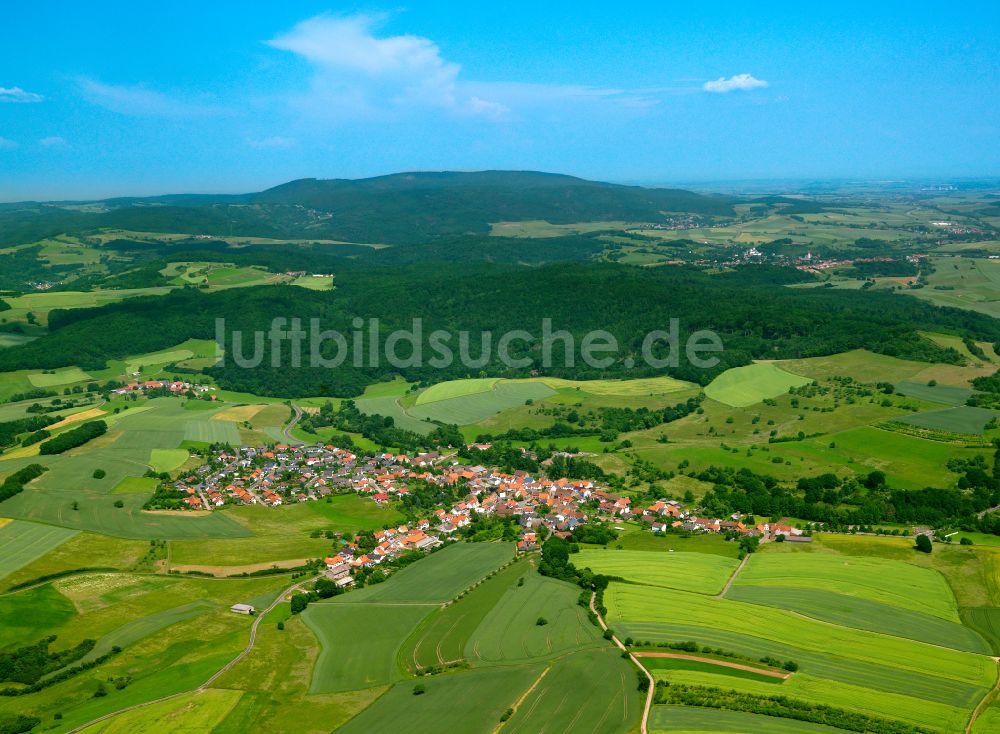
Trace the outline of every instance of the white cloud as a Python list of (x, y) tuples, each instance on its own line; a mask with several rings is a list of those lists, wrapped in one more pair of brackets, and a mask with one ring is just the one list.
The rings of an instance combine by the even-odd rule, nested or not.
[(251, 147), (263, 149), (286, 149), (294, 146), (297, 141), (292, 138), (281, 136), (272, 136), (264, 138), (247, 140)]
[(386, 109), (407, 109), (417, 107), (443, 108), (459, 113), (497, 117), (507, 112), (505, 106), (492, 100), (465, 95), (459, 90), (460, 65), (443, 58), (440, 48), (430, 39), (413, 35), (376, 37), (375, 30), (382, 18), (368, 15), (339, 16), (321, 15), (301, 22), (289, 31), (267, 42), (269, 46), (296, 54), (314, 65), (313, 95), (322, 98), (337, 113), (373, 114)]
[(15, 86), (10, 88), (0, 87), (0, 102), (21, 103), (38, 103), (43, 101), (44, 97), (39, 94), (26, 91), (19, 87)]
[(705, 82), (702, 89), (707, 92), (718, 93), (726, 93), (737, 90), (746, 91), (769, 86), (768, 81), (757, 79), (750, 74), (745, 73), (735, 75), (729, 78), (721, 77), (714, 81)]
[(135, 86), (108, 84), (92, 79), (82, 78), (77, 81), (80, 89), (91, 102), (121, 114), (137, 116), (188, 117), (217, 115), (226, 113), (225, 109), (217, 105), (178, 98), (141, 86)]
[(39, 140), (39, 144), (45, 147), (55, 147), (66, 146), (68, 143), (62, 136), (47, 136)]
[(19, 145), (14, 141), (4, 137), (0, 136), (0, 150), (9, 149), (15, 149)]

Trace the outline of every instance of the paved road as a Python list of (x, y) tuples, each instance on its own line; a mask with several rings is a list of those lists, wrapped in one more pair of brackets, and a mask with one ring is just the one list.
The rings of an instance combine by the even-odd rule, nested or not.
[(297, 583), (283, 590), (267, 608), (259, 612), (251, 627), (249, 640), (247, 645), (238, 655), (210, 677), (203, 683), (195, 688), (179, 692), (123, 708), (96, 718), (82, 725), (68, 731), (67, 734), (75, 734), (93, 725), (130, 711), (204, 690), (248, 655), (254, 646), (258, 628), (264, 617), (289, 595), (303, 586), (316, 580), (318, 576)]
[(291, 421), (283, 428), (282, 433), (289, 444), (295, 446), (302, 445), (302, 442), (292, 437), (290, 432), (296, 425), (303, 416), (301, 409), (293, 403), (291, 406), (294, 412), (294, 415)]
[[(612, 642), (623, 651), (627, 653), (632, 661), (647, 677), (649, 684), (641, 722), (641, 734), (648, 734), (648, 718), (653, 699), (655, 692), (655, 681), (653, 677), (649, 672), (642, 664), (637, 657), (629, 652), (626, 647), (616, 636), (612, 636)], [(589, 605), (591, 610), (597, 618), (602, 630), (607, 630), (608, 628), (603, 618), (596, 608), (595, 603), (596, 594), (592, 593)]]

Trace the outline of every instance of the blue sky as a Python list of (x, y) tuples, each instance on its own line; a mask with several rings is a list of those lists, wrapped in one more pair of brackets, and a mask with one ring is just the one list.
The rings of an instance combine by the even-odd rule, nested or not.
[(360, 177), (403, 170), (513, 168), (545, 170), (627, 182), (685, 182), (728, 179), (1000, 176), (1000, 8), (994, 3), (840, 3), (812, 10), (793, 4), (511, 2), (387, 4), (208, 2), (165, 4), (31, 2), (5, 7), (0, 62), (0, 200), (185, 192), (257, 190), (298, 177)]

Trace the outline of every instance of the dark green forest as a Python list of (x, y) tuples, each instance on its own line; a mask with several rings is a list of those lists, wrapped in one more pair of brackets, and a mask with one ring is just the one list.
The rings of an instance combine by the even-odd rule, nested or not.
[[(424, 336), (436, 329), (470, 332), (471, 356), (479, 356), (481, 333), (525, 329), (537, 337), (535, 343), (513, 342), (512, 355), (532, 358), (532, 367), (512, 370), (493, 359), (479, 369), (465, 368), (457, 358), (450, 367), (436, 368), (425, 363), (434, 353), (425, 348), (424, 365), (396, 369), (385, 361), (355, 368), (349, 359), (336, 368), (308, 367), (308, 343), (303, 350), (303, 367), (289, 371), (289, 349), (283, 349), (275, 367), (269, 339), (263, 339), (263, 365), (249, 370), (229, 361), (208, 371), (226, 388), (288, 398), (306, 395), (356, 396), (371, 382), (397, 372), (414, 381), (437, 381), (469, 376), (526, 376), (541, 363), (542, 318), (551, 319), (552, 329), (569, 331), (578, 342), (589, 331), (602, 328), (616, 337), (620, 349), (615, 361), (608, 369), (563, 365), (559, 348), (549, 374), (578, 378), (640, 376), (663, 373), (639, 361), (629, 369), (624, 360), (638, 357), (644, 336), (650, 331), (669, 329), (671, 318), (679, 319), (680, 345), (695, 330), (709, 329), (719, 333), (725, 348), (715, 369), (698, 369), (683, 359), (668, 374), (704, 385), (723, 369), (763, 358), (796, 358), (831, 354), (859, 348), (913, 360), (958, 363), (961, 355), (922, 338), (917, 331), (927, 329), (1000, 342), (1000, 323), (982, 314), (933, 306), (889, 293), (823, 289), (791, 289), (779, 287), (799, 273), (785, 268), (749, 267), (717, 275), (686, 267), (647, 269), (603, 263), (566, 263), (536, 267), (484, 263), (375, 266), (341, 258), (334, 292), (315, 292), (291, 286), (270, 286), (203, 293), (194, 288), (180, 289), (167, 295), (136, 298), (97, 308), (52, 311), (50, 315), (51, 333), (35, 341), (0, 351), (0, 371), (55, 368), (77, 364), (85, 369), (102, 369), (108, 359), (167, 348), (191, 338), (214, 339), (216, 318), (224, 318), (228, 334), (240, 329), (245, 335), (244, 353), (249, 353), (254, 331), (267, 332), (274, 317), (319, 319), (323, 329), (335, 329), (349, 337), (354, 317), (379, 318), (382, 337), (394, 330), (412, 328), (414, 318), (422, 319)], [(328, 341), (322, 354), (332, 356), (335, 348)], [(404, 345), (396, 352), (404, 358), (410, 353)]]

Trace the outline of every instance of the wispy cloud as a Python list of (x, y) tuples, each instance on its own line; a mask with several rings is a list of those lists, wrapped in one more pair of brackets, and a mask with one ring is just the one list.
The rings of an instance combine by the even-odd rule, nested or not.
[(0, 136), (0, 150), (11, 149), (17, 148), (18, 144), (14, 141), (4, 137)]
[(59, 147), (68, 145), (67, 141), (62, 136), (49, 136), (41, 138), (38, 142), (42, 147)]
[(93, 103), (118, 113), (135, 116), (172, 117), (195, 117), (225, 114), (227, 110), (221, 106), (171, 95), (142, 86), (134, 86), (110, 84), (87, 78), (80, 78), (77, 84), (85, 96)]
[(296, 54), (312, 64), (316, 71), (312, 92), (322, 97), (340, 112), (357, 112), (368, 114), (384, 109), (442, 108), (459, 113), (495, 117), (506, 112), (504, 105), (492, 100), (465, 94), (459, 88), (460, 65), (443, 58), (440, 48), (432, 40), (416, 35), (377, 36), (375, 31), (384, 18), (364, 14), (349, 16), (321, 15), (301, 22), (289, 31), (267, 42), (271, 47)]
[(247, 141), (250, 147), (261, 149), (285, 149), (290, 148), (296, 145), (297, 141), (293, 138), (282, 136), (270, 136), (262, 139), (251, 139)]
[(727, 93), (733, 91), (746, 91), (769, 86), (767, 81), (758, 79), (747, 73), (735, 75), (729, 78), (721, 77), (717, 80), (705, 82), (702, 88), (705, 92), (720, 93)]
[(0, 87), (0, 102), (17, 103), (41, 103), (45, 98), (40, 94), (29, 92), (19, 87), (15, 86), (10, 88)]

